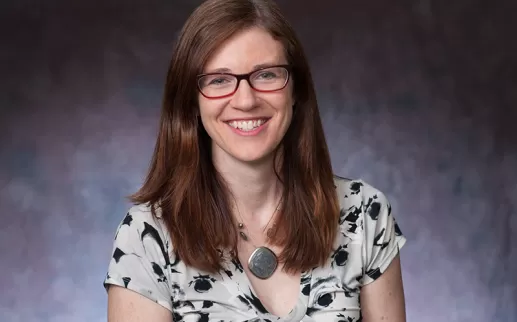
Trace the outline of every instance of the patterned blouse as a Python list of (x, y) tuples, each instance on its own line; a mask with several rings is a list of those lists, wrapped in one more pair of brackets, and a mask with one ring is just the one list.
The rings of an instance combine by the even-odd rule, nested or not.
[(384, 272), (406, 241), (391, 213), (391, 206), (383, 193), (361, 180), (352, 180), (334, 177), (341, 208), (339, 223), (340, 233), (336, 239), (334, 252), (329, 255), (327, 265), (302, 273), (299, 297), (296, 305), (287, 317), (278, 317), (268, 312), (256, 296), (238, 260), (228, 261), (223, 272), (211, 274), (187, 266), (172, 254), (170, 237), (158, 211), (157, 218), (153, 217), (148, 207), (143, 205), (133, 206), (119, 225), (115, 237), (112, 256), (104, 283), (106, 291), (110, 284), (121, 286), (141, 294), (169, 310), (174, 321), (295, 321), (314, 322), (318, 321), (361, 322), (359, 295), (361, 287), (374, 281)]

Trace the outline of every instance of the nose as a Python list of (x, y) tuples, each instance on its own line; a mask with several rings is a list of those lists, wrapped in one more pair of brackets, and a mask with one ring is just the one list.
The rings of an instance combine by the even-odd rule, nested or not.
[(236, 91), (232, 97), (232, 103), (233, 107), (238, 109), (247, 110), (254, 108), (256, 104), (256, 93), (247, 81), (243, 79), (240, 82)]

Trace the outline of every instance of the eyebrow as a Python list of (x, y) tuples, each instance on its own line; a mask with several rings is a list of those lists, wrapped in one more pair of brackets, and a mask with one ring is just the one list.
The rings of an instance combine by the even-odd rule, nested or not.
[[(260, 69), (265, 68), (272, 66), (281, 65), (281, 63), (264, 63), (262, 64), (258, 64), (253, 66), (252, 72)], [(208, 74), (211, 73), (230, 73), (232, 72), (231, 69), (227, 68), (217, 68), (217, 69), (206, 71), (208, 72), (204, 72)]]

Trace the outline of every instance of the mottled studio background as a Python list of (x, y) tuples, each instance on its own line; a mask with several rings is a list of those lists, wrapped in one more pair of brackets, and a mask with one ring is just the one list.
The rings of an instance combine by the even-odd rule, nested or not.
[[(315, 1), (279, 1), (304, 42), (312, 67), (335, 171), (338, 175), (364, 179), (384, 191), (392, 202), (397, 219), (409, 240), (402, 254), (408, 321), (517, 322), (517, 81), (517, 41), (517, 2), (469, 0)], [(148, 164), (156, 131), (163, 83), (174, 38), (189, 13), (201, 1), (145, 0), (120, 1), (112, 0), (2, 0), (0, 8), (0, 322), (106, 321), (106, 295), (101, 284), (109, 261), (114, 233), (129, 204), (122, 198), (138, 189)]]

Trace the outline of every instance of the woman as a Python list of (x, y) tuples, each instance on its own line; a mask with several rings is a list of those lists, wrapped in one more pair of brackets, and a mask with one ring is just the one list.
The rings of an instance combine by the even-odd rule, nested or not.
[(108, 291), (108, 317), (109, 322), (155, 321), (235, 321), (361, 321), (405, 321), (404, 300), (398, 251), (405, 241), (390, 212), (390, 205), (383, 194), (363, 181), (339, 178), (333, 175), (308, 64), (299, 41), (275, 4), (267, 0), (208, 0), (198, 7), (186, 22), (174, 51), (168, 75), (158, 137), (149, 173), (143, 187), (131, 198), (135, 203), (118, 228), (111, 262), (104, 284)]

